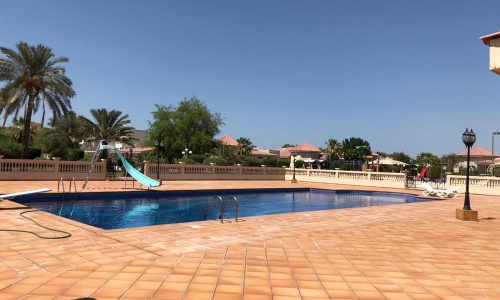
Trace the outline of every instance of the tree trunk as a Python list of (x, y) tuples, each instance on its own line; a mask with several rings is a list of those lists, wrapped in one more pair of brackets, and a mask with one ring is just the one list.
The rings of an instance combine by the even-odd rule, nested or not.
[(33, 109), (33, 103), (34, 97), (29, 96), (31, 97), (28, 100), (27, 108), (26, 110), (24, 124), (23, 137), (22, 141), (23, 147), (22, 158), (24, 159), (28, 159), (29, 147), (30, 138), (31, 132), (31, 121)]

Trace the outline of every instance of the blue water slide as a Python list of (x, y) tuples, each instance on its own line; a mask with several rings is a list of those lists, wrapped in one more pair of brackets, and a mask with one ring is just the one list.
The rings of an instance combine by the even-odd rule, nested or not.
[(161, 186), (159, 182), (145, 175), (133, 167), (125, 158), (119, 149), (118, 149), (112, 145), (102, 145), (101, 144), (100, 149), (111, 149), (115, 151), (121, 159), (123, 166), (128, 173), (129, 174), (140, 183), (145, 186), (150, 187), (156, 187)]

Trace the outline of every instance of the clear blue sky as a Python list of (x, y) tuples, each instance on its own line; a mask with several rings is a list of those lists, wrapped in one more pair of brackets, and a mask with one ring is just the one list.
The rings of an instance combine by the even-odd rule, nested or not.
[(500, 130), (500, 77), (488, 71), (488, 50), (477, 37), (500, 30), (499, 16), (500, 2), (496, 0), (470, 1), (314, 1), (253, 1), (94, 1), (6, 1), (0, 11), (0, 45), (13, 48), (17, 42), (42, 43), (53, 48), (56, 55), (71, 58), (66, 70), (77, 92), (72, 104), (77, 113), (87, 115), (90, 108), (118, 109), (130, 115), (133, 127), (147, 129), (155, 103), (176, 105), (183, 98), (195, 95), (204, 101), (212, 111), (221, 112), (226, 124), (220, 134), (248, 137), (261, 148), (276, 148), (285, 143), (297, 144), (306, 141), (321, 147), (328, 138), (362, 137), (371, 143), (373, 149), (386, 152), (404, 151), (413, 155), (423, 151), (443, 154), (464, 150), (460, 136), (467, 126), (477, 132), (479, 145), (491, 148), (491, 131)]

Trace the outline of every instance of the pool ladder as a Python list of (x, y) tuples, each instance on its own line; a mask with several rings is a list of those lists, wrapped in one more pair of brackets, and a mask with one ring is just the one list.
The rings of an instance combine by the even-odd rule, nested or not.
[(220, 213), (219, 218), (222, 224), (223, 222), (224, 224), (224, 214), (226, 211), (227, 207), (230, 202), (234, 202), (235, 204), (235, 221), (238, 222), (244, 221), (243, 219), (239, 219), (238, 217), (239, 209), (239, 204), (238, 200), (235, 196), (231, 196), (227, 198), (225, 202), (223, 200), (221, 196), (213, 196), (210, 201), (204, 216), (204, 219), (207, 220), (208, 215), (212, 209), (215, 203), (216, 202), (220, 202)]
[[(61, 214), (64, 204), (66, 191), (65, 190), (64, 179), (61, 177), (58, 182), (57, 190), (59, 193), (62, 189), (62, 200), (61, 207), (59, 211), (59, 215)], [(69, 191), (70, 194), (73, 189), (74, 193), (74, 205), (70, 215), (72, 215), (76, 204), (76, 200), (78, 192), (76, 182), (74, 177), (70, 178)]]
[[(74, 193), (74, 198), (76, 201), (76, 197), (78, 193), (76, 182), (74, 177), (70, 178), (69, 191), (67, 192), (71, 193), (73, 189)], [(66, 192), (65, 190), (64, 179), (61, 177), (58, 182), (57, 190), (59, 193), (62, 189), (63, 198), (63, 202), (65, 197)]]

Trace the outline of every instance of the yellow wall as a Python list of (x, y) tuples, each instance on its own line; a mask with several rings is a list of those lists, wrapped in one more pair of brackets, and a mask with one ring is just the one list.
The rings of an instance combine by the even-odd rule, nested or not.
[(490, 41), (490, 70), (500, 75), (500, 38), (496, 39), (494, 39)]

